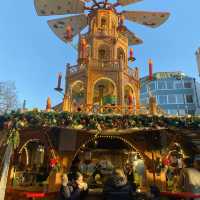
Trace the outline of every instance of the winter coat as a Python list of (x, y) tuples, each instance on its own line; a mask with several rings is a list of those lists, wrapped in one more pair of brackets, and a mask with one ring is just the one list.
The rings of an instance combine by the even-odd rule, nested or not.
[(61, 186), (59, 194), (59, 200), (69, 200), (71, 196), (72, 191), (73, 193), (73, 188), (71, 186), (67, 185), (66, 186), (62, 185)]
[(131, 187), (123, 177), (113, 176), (106, 181), (103, 192), (105, 200), (116, 200), (120, 199), (127, 200), (131, 199), (132, 193), (132, 189)]
[(63, 186), (63, 184), (60, 189), (59, 198), (59, 200), (80, 200), (80, 194), (81, 192), (79, 188), (77, 188), (73, 189), (73, 187), (68, 185), (67, 186)]
[(183, 191), (185, 192), (200, 193), (200, 172), (197, 170), (193, 168), (186, 168), (181, 171), (180, 180), (180, 185), (183, 186)]

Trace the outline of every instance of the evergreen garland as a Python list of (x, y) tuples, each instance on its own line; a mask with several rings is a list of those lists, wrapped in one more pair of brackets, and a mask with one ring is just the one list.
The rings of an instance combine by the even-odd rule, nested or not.
[(25, 113), (15, 112), (1, 116), (0, 117), (0, 129), (3, 129), (6, 123), (12, 122), (11, 128), (9, 128), (12, 140), (18, 140), (16, 135), (14, 138), (13, 133), (17, 134), (19, 129), (29, 128), (50, 127), (65, 127), (78, 129), (97, 130), (114, 129), (145, 128), (167, 128), (171, 127), (180, 128), (200, 128), (200, 117), (171, 117), (159, 116), (137, 115), (117, 115), (111, 114), (107, 115), (99, 114), (74, 113), (62, 112), (45, 112), (37, 110), (32, 111), (24, 112)]

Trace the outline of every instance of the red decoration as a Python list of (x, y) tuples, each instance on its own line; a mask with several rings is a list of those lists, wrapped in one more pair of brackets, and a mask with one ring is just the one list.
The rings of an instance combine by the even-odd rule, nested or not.
[(169, 157), (167, 157), (163, 159), (163, 163), (165, 166), (169, 166), (171, 162), (170, 161)]
[(152, 81), (153, 79), (153, 62), (150, 58), (149, 60), (149, 80)]
[(129, 55), (129, 59), (128, 60), (132, 62), (136, 60), (134, 57), (134, 53), (133, 48), (130, 48)]
[(25, 194), (26, 198), (44, 198), (46, 196), (45, 193), (35, 192), (26, 192)]
[(13, 124), (12, 121), (7, 121), (6, 123), (5, 121), (3, 125), (4, 129), (10, 129), (11, 128)]
[(51, 168), (54, 168), (58, 163), (58, 158), (53, 158), (51, 159), (50, 160), (50, 164)]
[(133, 48), (130, 48), (130, 53), (129, 51), (130, 58), (133, 58), (134, 57), (134, 53)]
[(67, 41), (68, 42), (72, 41), (73, 35), (72, 31), (73, 33), (72, 28), (69, 24), (66, 28), (66, 34), (65, 38)]

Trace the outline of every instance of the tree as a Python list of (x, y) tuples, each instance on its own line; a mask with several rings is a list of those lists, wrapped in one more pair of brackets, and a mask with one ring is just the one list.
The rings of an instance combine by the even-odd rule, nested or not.
[(0, 82), (0, 114), (3, 114), (11, 111), (17, 109), (18, 102), (17, 98), (17, 94), (16, 90), (15, 83), (10, 81), (5, 81), (7, 82)]

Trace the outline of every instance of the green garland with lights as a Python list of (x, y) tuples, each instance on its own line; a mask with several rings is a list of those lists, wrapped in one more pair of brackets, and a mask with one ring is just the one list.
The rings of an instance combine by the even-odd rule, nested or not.
[(36, 110), (21, 113), (19, 112), (14, 112), (1, 116), (0, 117), (0, 129), (4, 128), (5, 124), (11, 123), (10, 127), (8, 127), (10, 134), (10, 140), (18, 144), (18, 130), (26, 128), (52, 127), (64, 127), (77, 129), (94, 130), (102, 130), (113, 129), (120, 130), (134, 128), (134, 129), (155, 128), (168, 128), (172, 127), (179, 128), (200, 128), (200, 117), (173, 117), (159, 116), (137, 115), (114, 115), (93, 114), (79, 113), (57, 112), (47, 112)]

